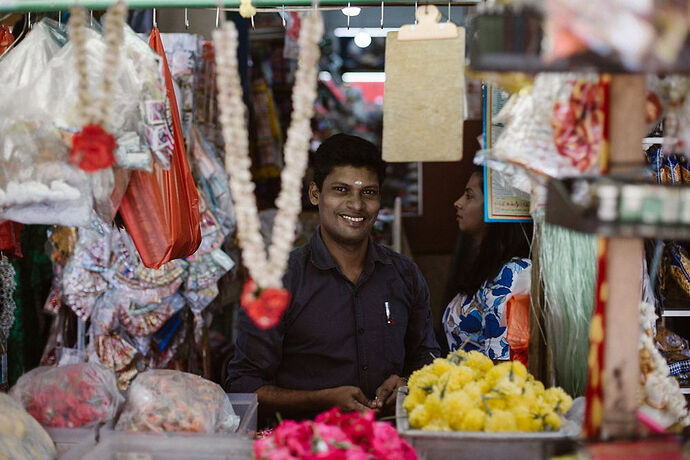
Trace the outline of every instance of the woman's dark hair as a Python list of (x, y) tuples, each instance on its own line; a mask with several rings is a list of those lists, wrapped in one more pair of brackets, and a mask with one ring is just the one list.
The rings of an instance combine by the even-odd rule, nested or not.
[[(473, 295), (481, 286), (483, 282), (494, 279), (499, 273), (502, 266), (514, 258), (529, 258), (533, 227), (532, 223), (495, 223), (488, 223), (486, 232), (478, 249), (471, 238), (463, 235), (456, 250), (453, 274), (451, 279), (453, 296), (459, 292), (468, 295)], [(472, 174), (478, 174), (480, 179), (480, 187), (483, 187), (483, 171), (481, 167), (475, 167)]]
[(325, 179), (336, 166), (344, 166), (365, 167), (376, 173), (378, 177), (380, 187), (385, 177), (386, 164), (382, 159), (380, 150), (373, 144), (362, 138), (341, 133), (331, 136), (324, 141), (313, 154), (311, 158), (311, 165), (313, 173), (313, 180), (320, 191)]

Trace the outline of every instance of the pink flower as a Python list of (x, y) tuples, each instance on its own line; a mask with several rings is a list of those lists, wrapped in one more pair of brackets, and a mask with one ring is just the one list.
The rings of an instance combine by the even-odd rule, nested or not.
[(379, 422), (374, 425), (373, 436), (371, 440), (371, 448), (374, 454), (375, 458), (397, 460), (417, 460), (417, 454), (408, 443), (401, 438), (394, 427), (387, 423)]
[(417, 460), (417, 455), (413, 448), (401, 438), (394, 427), (388, 423), (376, 422), (374, 413), (370, 411), (363, 415), (356, 413), (343, 414), (339, 409), (334, 408), (317, 416), (314, 422), (306, 421), (299, 423), (289, 420), (280, 424), (271, 436), (257, 440), (254, 444), (255, 458), (263, 460), (278, 460), (298, 458), (304, 460)]
[(253, 444), (254, 455), (256, 459), (262, 459), (267, 458), (269, 452), (275, 449), (275, 445), (272, 437), (267, 437), (260, 439), (256, 440)]
[(299, 459), (299, 457), (293, 456), (288, 448), (282, 447), (283, 448), (278, 448), (268, 453), (268, 454), (265, 458), (268, 460), (294, 460)]
[(372, 455), (360, 449), (348, 449), (345, 453), (345, 460), (368, 460), (372, 459)]

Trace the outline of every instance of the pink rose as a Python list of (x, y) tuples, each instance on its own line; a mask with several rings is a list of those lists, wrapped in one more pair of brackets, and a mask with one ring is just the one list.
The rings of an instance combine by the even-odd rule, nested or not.
[(253, 444), (254, 455), (257, 460), (267, 458), (269, 452), (275, 449), (275, 445), (272, 438), (268, 437), (256, 440)]
[(348, 449), (345, 453), (345, 460), (372, 460), (372, 455), (358, 448), (354, 449)]
[(300, 457), (296, 457), (291, 454), (289, 449), (285, 448), (286, 447), (282, 447), (274, 450), (268, 453), (267, 460), (296, 460)]
[(400, 437), (396, 429), (390, 424), (382, 422), (377, 422), (374, 427), (373, 436), (371, 440), (371, 448), (376, 458), (396, 460), (417, 460), (417, 455), (413, 448), (405, 441)]

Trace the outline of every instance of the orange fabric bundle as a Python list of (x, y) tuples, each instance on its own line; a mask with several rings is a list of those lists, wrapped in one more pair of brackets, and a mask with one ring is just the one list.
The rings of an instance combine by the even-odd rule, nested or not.
[(510, 359), (522, 362), (526, 367), (527, 363), (530, 328), (529, 318), (530, 308), (530, 297), (528, 294), (512, 295), (508, 301), (506, 309), (507, 327), (506, 337), (510, 346)]
[(153, 29), (149, 44), (162, 58), (167, 94), (169, 100), (173, 126), (174, 150), (169, 170), (164, 170), (158, 164), (154, 164), (153, 172), (133, 171), (128, 188), (119, 209), (144, 265), (150, 268), (158, 268), (163, 264), (171, 260), (188, 256), (196, 251), (201, 241), (201, 235), (199, 215), (199, 198), (187, 159), (179, 114), (172, 79), (158, 29)]

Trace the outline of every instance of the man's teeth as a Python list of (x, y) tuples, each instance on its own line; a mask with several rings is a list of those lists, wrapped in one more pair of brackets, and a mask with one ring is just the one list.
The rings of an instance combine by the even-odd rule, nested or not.
[(365, 219), (363, 217), (359, 217), (357, 218), (345, 215), (342, 216), (342, 217), (352, 222), (361, 222)]

